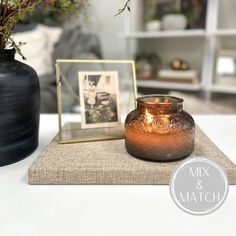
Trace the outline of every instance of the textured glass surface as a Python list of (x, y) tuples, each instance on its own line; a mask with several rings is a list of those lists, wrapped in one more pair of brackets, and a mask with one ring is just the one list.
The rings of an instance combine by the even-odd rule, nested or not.
[(137, 109), (132, 111), (126, 118), (125, 127), (125, 141), (127, 150), (131, 155), (145, 159), (156, 160), (171, 160), (183, 158), (191, 154), (193, 150), (194, 146), (195, 126), (193, 118), (183, 110), (183, 100), (178, 98), (165, 96), (151, 96), (137, 99)]

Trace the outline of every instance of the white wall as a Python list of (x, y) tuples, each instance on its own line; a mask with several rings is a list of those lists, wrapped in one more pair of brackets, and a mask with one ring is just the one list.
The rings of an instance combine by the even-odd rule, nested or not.
[(236, 9), (236, 1), (234, 0), (220, 0), (219, 10), (218, 25), (219, 28), (228, 28), (228, 29), (232, 28), (236, 28), (236, 13), (235, 15)]
[(119, 33), (124, 31), (124, 24), (125, 14), (120, 15), (116, 17), (113, 17), (124, 4), (126, 0), (90, 0), (91, 9), (89, 13), (89, 21), (91, 21), (91, 26), (93, 31), (97, 32), (100, 38), (104, 59), (120, 59), (124, 58), (125, 52), (125, 47), (124, 40), (118, 36)]
[[(101, 42), (103, 53), (104, 59), (120, 59), (125, 58), (126, 54), (125, 50), (125, 43), (123, 38), (118, 37), (118, 34), (124, 32), (124, 27), (125, 13), (115, 18), (114, 16), (117, 12), (124, 4), (127, 0), (90, 0), (91, 9), (89, 13), (89, 19), (91, 22), (91, 26), (92, 30), (98, 32)], [(220, 0), (218, 23), (219, 28), (236, 28), (236, 0)], [(131, 19), (135, 19), (137, 17), (133, 14), (137, 9), (133, 6), (140, 4), (141, 0), (132, 0), (131, 11), (128, 15)], [(185, 43), (177, 40), (172, 46), (172, 49), (179, 49), (178, 45)], [(169, 48), (162, 48), (162, 42), (158, 43), (161, 50), (167, 51)], [(155, 44), (154, 40), (147, 43), (151, 45), (151, 50)], [(196, 66), (199, 70), (201, 66), (199, 63)], [(184, 54), (189, 52), (185, 51), (179, 52)], [(142, 45), (145, 49), (145, 45), (144, 41)], [(230, 41), (232, 41), (235, 42), (235, 37)], [(199, 53), (202, 53), (202, 46), (201, 49)], [(191, 43), (194, 44), (195, 42)]]

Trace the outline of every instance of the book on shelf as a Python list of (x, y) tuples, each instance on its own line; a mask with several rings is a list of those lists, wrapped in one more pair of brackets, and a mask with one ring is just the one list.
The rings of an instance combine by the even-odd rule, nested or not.
[(181, 71), (167, 69), (163, 69), (158, 72), (158, 81), (164, 82), (181, 83), (195, 84), (199, 83), (198, 75), (197, 71), (193, 70)]

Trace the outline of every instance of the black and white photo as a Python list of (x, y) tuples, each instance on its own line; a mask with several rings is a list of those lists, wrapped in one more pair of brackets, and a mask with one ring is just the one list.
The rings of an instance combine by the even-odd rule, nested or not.
[(93, 128), (110, 127), (118, 125), (121, 123), (119, 108), (119, 94), (118, 77), (118, 73), (114, 71), (109, 72), (109, 71), (104, 72), (100, 71), (101, 72), (78, 72), (79, 80), (80, 101), (81, 109), (81, 128)]

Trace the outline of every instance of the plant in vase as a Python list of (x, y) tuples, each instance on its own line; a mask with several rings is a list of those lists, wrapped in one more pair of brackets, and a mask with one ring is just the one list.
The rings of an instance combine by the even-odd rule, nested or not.
[[(87, 5), (85, 0), (83, 1), (80, 0), (77, 4), (72, 6), (71, 4), (69, 8), (62, 7), (62, 5), (60, 4), (49, 5), (47, 4), (42, 11), (42, 8), (36, 8), (31, 15), (29, 15), (23, 20), (20, 21), (20, 25), (18, 23), (15, 31), (20, 31), (22, 27), (23, 29), (28, 27), (29, 29), (38, 24), (42, 24), (50, 27), (56, 27), (60, 26), (71, 18), (76, 17), (85, 11)], [(73, 3), (74, 2), (70, 0), (69, 2)]]
[(187, 18), (183, 12), (179, 10), (175, 10), (175, 11), (166, 12), (163, 16), (161, 20), (162, 24), (163, 31), (164, 30), (166, 31), (171, 30), (185, 30), (187, 26), (188, 22)]
[(159, 31), (161, 28), (161, 23), (159, 19), (159, 17), (154, 15), (155, 16), (150, 17), (148, 21), (145, 24), (145, 30), (148, 31)]
[[(37, 148), (38, 144), (39, 119), (40, 105), (40, 92), (38, 76), (34, 69), (25, 64), (15, 60), (15, 53), (18, 53), (25, 59), (20, 49), (21, 43), (17, 44), (11, 37), (13, 31), (17, 23), (26, 19), (30, 15), (35, 12), (48, 10), (54, 19), (55, 14), (51, 12), (63, 12), (64, 14), (71, 15), (81, 9), (87, 2), (87, 0), (4, 0), (0, 0), (0, 86), (0, 131), (1, 135), (0, 140), (0, 166), (2, 166), (16, 162), (26, 157), (30, 154)], [(130, 10), (129, 5), (130, 0), (128, 0), (122, 9), (117, 13), (120, 14), (127, 9)]]
[(156, 0), (151, 0), (153, 1), (150, 1), (148, 8), (149, 8), (149, 12), (145, 23), (145, 30), (148, 31), (159, 31), (161, 29), (161, 25), (159, 17), (157, 14), (157, 10), (158, 4)]
[(185, 30), (187, 26), (188, 22), (188, 20), (184, 11), (183, 10), (182, 4), (183, 4), (181, 0), (176, 0), (175, 2), (175, 6), (172, 6), (172, 8), (164, 10), (163, 15), (161, 19), (162, 27), (162, 29), (166, 31), (171, 30), (175, 31), (176, 30)]
[(40, 90), (38, 77), (33, 68), (19, 61), (15, 60), (15, 53), (17, 52), (24, 58), (19, 46), (11, 37), (13, 31), (15, 26), (19, 21), (23, 20), (36, 9), (40, 7), (44, 8), (53, 8), (57, 10), (68, 11), (73, 10), (86, 1), (63, 0), (59, 1), (53, 0), (48, 0), (44, 1), (40, 0), (0, 0), (0, 84), (0, 131), (1, 135), (0, 140), (0, 166), (10, 164), (18, 161), (24, 158), (33, 152), (37, 148), (38, 144), (39, 119), (40, 105)]

